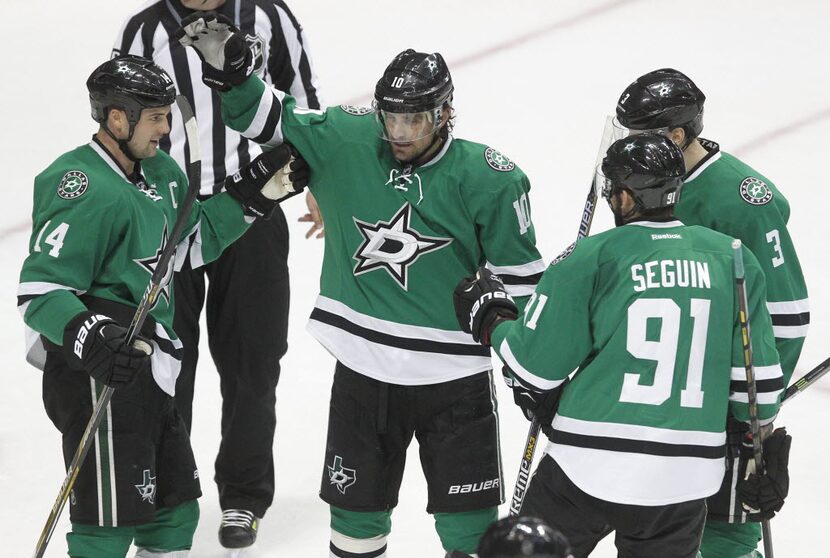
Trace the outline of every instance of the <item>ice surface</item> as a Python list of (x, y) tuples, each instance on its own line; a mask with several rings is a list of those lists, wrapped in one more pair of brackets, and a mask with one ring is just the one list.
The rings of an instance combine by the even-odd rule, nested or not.
[[(683, 3), (664, 0), (524, 0), (507, 3), (490, 0), (351, 1), (295, 0), (290, 4), (307, 32), (328, 103), (365, 102), (387, 62), (404, 47), (441, 52), (448, 61), (456, 84), (457, 136), (491, 144), (515, 160), (531, 178), (533, 215), (541, 251), (549, 260), (574, 240), (605, 114), (613, 110), (618, 94), (636, 75), (668, 65), (688, 73), (708, 95), (705, 134), (773, 180), (791, 200), (790, 228), (810, 289), (812, 324), (797, 376), (828, 356), (827, 240), (830, 236), (825, 165), (829, 154), (824, 130), (830, 118), (830, 73), (827, 66), (826, 23), (830, 18), (830, 4), (816, 0), (785, 3), (769, 0)], [(94, 130), (84, 85), (88, 73), (108, 56), (113, 38), (132, 2), (5, 0), (2, 57), (0, 156), (5, 177), (0, 222), (3, 271), (0, 285), (9, 294), (0, 309), (0, 344), (5, 380), (0, 398), (0, 530), (4, 556), (29, 556), (63, 478), (59, 437), (41, 407), (39, 374), (24, 362), (22, 324), (14, 304), (19, 268), (27, 250), (32, 178), (62, 152), (87, 141)], [(292, 302), (289, 346), (278, 391), (277, 500), (263, 521), (258, 544), (245, 555), (254, 558), (328, 555), (328, 508), (317, 498), (324, 448), (327, 407), (333, 359), (307, 335), (303, 325), (315, 298), (322, 243), (304, 240), (302, 223), (292, 226)], [(827, 478), (826, 407), (830, 402), (830, 382), (813, 387), (782, 412), (780, 420), (794, 436), (791, 493), (784, 511), (771, 523), (778, 557), (825, 556), (826, 504), (830, 495)], [(217, 377), (208, 358), (200, 363), (194, 412), (194, 445), (203, 480), (202, 517), (192, 556), (212, 558), (223, 556), (215, 535), (220, 514), (211, 472), (218, 440), (220, 402)], [(443, 555), (426, 508), (426, 490), (413, 444), (399, 506), (394, 515), (388, 555), (401, 558)], [(502, 385), (501, 435), (506, 487), (512, 488), (528, 426)], [(46, 556), (65, 556), (66, 512)], [(609, 211), (600, 206), (593, 231), (610, 227)], [(285, 210), (291, 221), (303, 213), (302, 202), (296, 197)], [(603, 542), (593, 556), (615, 557), (611, 539)]]

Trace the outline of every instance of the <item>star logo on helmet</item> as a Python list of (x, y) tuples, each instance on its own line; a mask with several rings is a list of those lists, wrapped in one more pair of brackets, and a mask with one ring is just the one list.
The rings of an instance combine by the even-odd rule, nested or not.
[(416, 230), (410, 227), (412, 206), (406, 202), (389, 221), (378, 221), (374, 225), (355, 218), (354, 222), (364, 240), (353, 256), (358, 262), (353, 271), (356, 276), (379, 269), (385, 270), (405, 291), (408, 287), (408, 268), (424, 254), (443, 248), (452, 242), (451, 238), (430, 237), (422, 235)]

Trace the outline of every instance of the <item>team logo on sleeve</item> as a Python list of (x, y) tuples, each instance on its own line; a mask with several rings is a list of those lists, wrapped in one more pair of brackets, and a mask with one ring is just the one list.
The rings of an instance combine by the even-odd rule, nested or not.
[(571, 255), (575, 249), (576, 243), (572, 243), (550, 263), (550, 266), (556, 265)]
[(360, 116), (370, 114), (374, 112), (373, 108), (362, 106), (348, 105), (344, 104), (340, 106), (341, 110), (351, 115)]
[(484, 153), (485, 159), (488, 165), (496, 171), (505, 172), (509, 172), (515, 168), (515, 164), (507, 157), (492, 147), (488, 147)]
[(68, 171), (62, 178), (59, 184), (57, 192), (60, 198), (69, 200), (77, 198), (84, 194), (88, 188), (88, 177), (81, 171)]
[(396, 213), (389, 222), (381, 221), (371, 224), (354, 218), (355, 224), (364, 240), (353, 256), (358, 262), (353, 271), (356, 276), (379, 269), (385, 269), (389, 274), (403, 289), (407, 291), (408, 268), (423, 254), (443, 248), (452, 242), (452, 238), (444, 238), (424, 236), (410, 226), (412, 206), (407, 202)]
[(335, 455), (331, 466), (327, 466), (329, 476), (330, 484), (335, 485), (341, 494), (345, 494), (346, 490), (356, 482), (356, 470), (344, 467), (342, 464), (342, 457)]
[(773, 197), (773, 191), (761, 180), (755, 177), (747, 177), (741, 182), (739, 190), (742, 198), (747, 202), (753, 205), (764, 205), (770, 202)]

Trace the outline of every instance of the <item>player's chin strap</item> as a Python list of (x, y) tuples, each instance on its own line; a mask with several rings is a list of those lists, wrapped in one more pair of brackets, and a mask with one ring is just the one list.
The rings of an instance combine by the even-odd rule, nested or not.
[(105, 131), (118, 145), (123, 154), (129, 159), (135, 163), (140, 162), (140, 159), (133, 154), (128, 144), (132, 137), (136, 126), (131, 121), (129, 124), (129, 133), (127, 139), (118, 139), (109, 128), (109, 127), (105, 121), (102, 126)]

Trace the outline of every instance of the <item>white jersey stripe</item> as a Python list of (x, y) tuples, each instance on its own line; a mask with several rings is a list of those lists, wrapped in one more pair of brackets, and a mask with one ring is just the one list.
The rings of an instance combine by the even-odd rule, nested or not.
[(811, 311), (810, 310), (809, 303), (809, 298), (799, 300), (776, 302), (767, 302), (767, 307), (768, 311), (771, 315), (782, 314), (799, 314)]
[(726, 435), (724, 431), (718, 432), (711, 432), (691, 430), (678, 430), (638, 425), (584, 420), (557, 415), (553, 422), (554, 429), (581, 435), (607, 437), (632, 440), (650, 441), (669, 444), (717, 447), (723, 446), (726, 441)]
[[(769, 366), (756, 366), (753, 368), (754, 372), (754, 376), (756, 380), (765, 380), (770, 379), (783, 378), (783, 373), (779, 364)], [(731, 379), (734, 381), (746, 381), (746, 371), (744, 367), (732, 367), (731, 372)]]
[(792, 339), (806, 337), (809, 327), (808, 325), (802, 325), (800, 326), (773, 326), (773, 333), (775, 338), (786, 339)]
[(514, 355), (506, 339), (504, 339), (501, 344), (498, 350), (500, 356), (510, 369), (514, 373), (524, 382), (542, 391), (546, 391), (554, 389), (562, 384), (565, 380), (548, 380), (540, 377), (529, 371), (520, 364)]
[(495, 274), (500, 275), (527, 276), (542, 273), (546, 270), (546, 265), (543, 259), (539, 259), (528, 263), (519, 265), (503, 266), (497, 266), (488, 261), (485, 266)]

